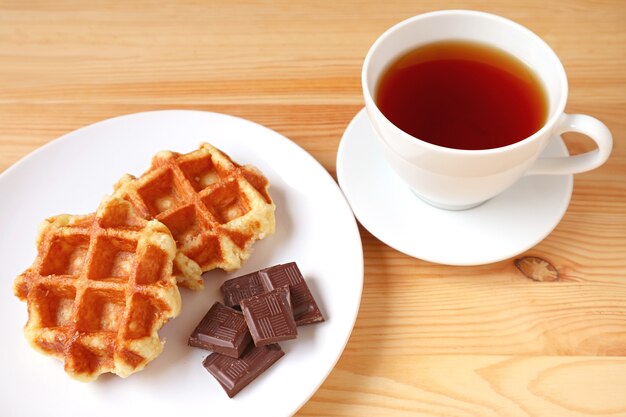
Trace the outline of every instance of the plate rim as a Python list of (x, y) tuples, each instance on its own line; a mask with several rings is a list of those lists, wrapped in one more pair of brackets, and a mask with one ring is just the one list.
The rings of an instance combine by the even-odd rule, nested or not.
[[(178, 115), (189, 115), (230, 119), (237, 123), (249, 124), (256, 129), (263, 129), (290, 146), (313, 164), (317, 165), (324, 174), (325, 181), (330, 181), (328, 185), (333, 185), (332, 189), (337, 192), (338, 199), (345, 207), (349, 215), (343, 222), (353, 237), (356, 251), (359, 255), (357, 260), (351, 259), (354, 266), (354, 276), (358, 279), (354, 289), (357, 293), (355, 311), (351, 312), (352, 317), (349, 324), (349, 330), (336, 346), (340, 347), (338, 353), (329, 364), (328, 368), (312, 390), (298, 402), (290, 412), (290, 416), (297, 413), (315, 394), (327, 379), (344, 353), (353, 331), (360, 311), (364, 281), (365, 258), (362, 239), (354, 213), (342, 189), (329, 172), (317, 159), (301, 146), (285, 135), (273, 129), (249, 119), (224, 113), (192, 109), (178, 109), (174, 108), (145, 111), (123, 114), (96, 121), (79, 127), (52, 139), (21, 157), (0, 173), (0, 186), (16, 170), (29, 159), (50, 149), (71, 140), (74, 136), (79, 135), (85, 130), (112, 123), (116, 123), (128, 118), (138, 118), (146, 116), (159, 114)], [(8, 283), (12, 287), (12, 279)]]

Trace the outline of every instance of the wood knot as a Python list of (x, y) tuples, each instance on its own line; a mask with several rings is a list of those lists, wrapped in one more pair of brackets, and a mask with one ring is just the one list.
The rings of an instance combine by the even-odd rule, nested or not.
[(552, 282), (560, 280), (559, 272), (551, 263), (544, 259), (533, 256), (528, 256), (514, 260), (516, 268), (528, 278), (534, 281), (541, 282)]

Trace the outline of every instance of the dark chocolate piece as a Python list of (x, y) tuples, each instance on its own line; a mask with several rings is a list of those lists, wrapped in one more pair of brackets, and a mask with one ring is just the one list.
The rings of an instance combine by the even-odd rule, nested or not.
[(279, 265), (259, 271), (259, 275), (263, 286), (265, 290), (269, 291), (279, 287), (289, 286), (290, 290), (291, 302), (295, 321), (298, 326), (320, 322), (325, 320), (296, 263), (292, 262)]
[(261, 283), (258, 271), (225, 281), (221, 287), (221, 291), (223, 295), (225, 305), (231, 307), (238, 307), (241, 300), (266, 292)]
[(207, 356), (203, 362), (204, 367), (215, 377), (230, 398), (234, 397), (240, 391), (284, 355), (284, 353), (278, 344), (255, 347), (252, 343), (239, 359), (233, 358), (216, 353)]
[(251, 336), (248, 330), (245, 319), (242, 313), (218, 302), (216, 302), (206, 314), (193, 332), (188, 341), (188, 345), (213, 351), (234, 358), (239, 358), (245, 349), (251, 341)]
[(256, 346), (260, 346), (286, 340), (295, 339), (297, 336), (297, 330), (292, 311), (289, 299), (289, 290), (286, 286), (274, 290), (245, 299), (241, 301), (241, 307), (250, 332), (253, 340)]

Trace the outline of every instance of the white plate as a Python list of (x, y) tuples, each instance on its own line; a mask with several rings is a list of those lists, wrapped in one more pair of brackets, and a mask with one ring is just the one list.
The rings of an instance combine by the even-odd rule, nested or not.
[[(0, 324), (2, 364), (0, 415), (13, 417), (58, 414), (65, 416), (113, 416), (117, 415), (182, 416), (200, 415), (224, 416), (249, 414), (283, 416), (295, 413), (320, 386), (340, 356), (352, 330), (359, 307), (363, 277), (363, 253), (356, 222), (340, 190), (331, 177), (315, 159), (291, 141), (275, 132), (252, 122), (220, 114), (190, 111), (162, 111), (134, 114), (103, 121), (75, 131), (37, 150), (0, 175), (0, 228), (4, 237), (0, 240), (0, 262), (3, 277), (0, 296)], [(121, 175), (127, 172), (138, 175), (147, 169), (152, 155), (164, 149), (185, 153), (194, 150), (201, 141), (210, 142), (226, 152), (236, 161), (255, 165), (267, 176), (271, 185), (270, 192), (276, 204), (276, 234), (255, 244), (253, 254), (240, 271), (229, 275), (216, 270), (205, 274), (206, 289), (199, 293), (182, 289), (183, 306), (181, 315), (164, 326), (160, 333), (166, 340), (164, 352), (142, 371), (125, 379), (107, 374), (89, 384), (73, 381), (63, 371), (61, 362), (32, 351), (23, 336), (22, 328), (27, 319), (26, 304), (18, 300), (12, 293), (12, 279), (31, 264), (36, 254), (34, 242), (38, 223), (46, 217), (60, 213), (87, 213), (93, 211)], [(300, 327), (298, 339), (280, 344), (287, 354), (234, 398), (230, 399), (201, 363), (208, 352), (186, 346), (188, 336), (219, 295), (219, 287), (224, 279), (290, 260), (298, 263), (328, 321), (320, 324)]]
[[(475, 208), (463, 211), (450, 211), (434, 208), (416, 197), (386, 163), (378, 141), (364, 108), (356, 115), (347, 128), (340, 143), (337, 159), (337, 172), (339, 183), (357, 218), (366, 229), (386, 244), (410, 256), (432, 262), (451, 265), (475, 265), (495, 262), (515, 256), (534, 246), (546, 237), (557, 225), (567, 209), (573, 189), (573, 175), (523, 177), (505, 192)], [(567, 149), (560, 137), (554, 136), (544, 151), (543, 156), (568, 156)]]

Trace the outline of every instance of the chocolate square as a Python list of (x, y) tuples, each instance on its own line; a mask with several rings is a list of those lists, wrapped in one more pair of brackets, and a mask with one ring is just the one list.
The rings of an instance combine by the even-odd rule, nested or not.
[(279, 287), (289, 286), (293, 313), (295, 321), (298, 326), (303, 325), (321, 322), (325, 320), (296, 263), (291, 261), (290, 263), (278, 265), (259, 271), (261, 282), (265, 290), (269, 291)]
[(239, 359), (234, 358), (215, 353), (207, 356), (203, 362), (204, 366), (217, 380), (230, 398), (234, 397), (240, 391), (282, 357), (284, 353), (278, 344), (255, 347), (252, 343)]
[(266, 292), (261, 283), (258, 271), (225, 281), (221, 287), (221, 291), (223, 295), (225, 305), (231, 307), (239, 307), (241, 300)]
[(234, 358), (239, 358), (251, 340), (251, 336), (248, 330), (246, 322), (242, 313), (218, 302), (216, 302), (206, 314), (190, 336), (188, 341), (188, 345), (213, 351)]
[(289, 290), (286, 286), (274, 290), (245, 299), (241, 301), (241, 307), (250, 332), (253, 340), (256, 346), (261, 346), (281, 341), (293, 339), (297, 338), (297, 330), (292, 311), (289, 299)]

